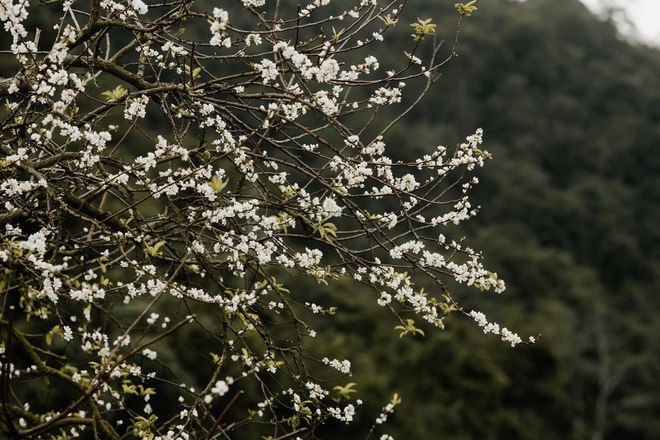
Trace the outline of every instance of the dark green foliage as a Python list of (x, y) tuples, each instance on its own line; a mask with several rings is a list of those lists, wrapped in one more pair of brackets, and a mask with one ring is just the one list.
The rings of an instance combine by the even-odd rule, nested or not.
[[(658, 344), (660, 221), (660, 51), (622, 41), (611, 24), (598, 21), (576, 0), (515, 2), (491, 0), (479, 2), (479, 12), (466, 21), (458, 51), (460, 56), (450, 64), (424, 103), (415, 110), (414, 124), (390, 132), (389, 145), (406, 145), (398, 154), (404, 159), (437, 139), (460, 138), (460, 134), (482, 125), (487, 146), (496, 159), (483, 170), (474, 205), (484, 206), (476, 221), (468, 223), (469, 235), (484, 251), (488, 262), (508, 284), (507, 293), (489, 310), (495, 320), (523, 333), (545, 335), (536, 346), (513, 349), (487, 336), (483, 341), (471, 324), (450, 320), (447, 332), (399, 344), (381, 336), (378, 328), (365, 333), (359, 324), (364, 308), (353, 306), (339, 313), (355, 313), (355, 323), (337, 330), (354, 335), (341, 345), (356, 362), (355, 371), (373, 370), (354, 378), (362, 392), (376, 393), (385, 404), (388, 390), (398, 391), (405, 400), (384, 429), (396, 438), (499, 439), (652, 439), (660, 436), (660, 348)], [(412, 17), (438, 16), (430, 2), (414, 2), (405, 13)], [(452, 35), (439, 24), (438, 33), (448, 40)], [(364, 350), (372, 350), (373, 357), (363, 356)]]

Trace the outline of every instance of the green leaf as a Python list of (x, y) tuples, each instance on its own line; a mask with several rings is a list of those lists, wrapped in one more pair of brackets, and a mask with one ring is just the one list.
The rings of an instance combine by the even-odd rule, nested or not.
[(337, 385), (332, 389), (337, 392), (341, 397), (346, 399), (350, 399), (350, 395), (357, 392), (357, 390), (353, 388), (357, 385), (357, 384), (353, 382), (351, 382), (344, 386)]
[(154, 257), (161, 254), (159, 251), (160, 247), (162, 247), (165, 243), (166, 245), (166, 241), (160, 241), (153, 246), (145, 245), (145, 252), (149, 254), (150, 256)]
[(326, 222), (328, 223), (320, 224), (314, 229), (314, 233), (318, 232), (322, 239), (329, 242), (333, 240), (329, 237), (337, 238), (336, 234), (337, 228), (335, 224), (330, 222)]
[(122, 385), (123, 394), (131, 394), (138, 395), (138, 393), (137, 386), (128, 382), (124, 382)]
[(103, 263), (110, 260), (107, 257), (103, 256), (96, 259), (97, 263), (98, 263), (102, 273), (106, 273), (107, 271), (107, 266)]
[(185, 64), (184, 68), (185, 74), (195, 79), (197, 79), (201, 77), (200, 73), (202, 69), (199, 67), (193, 69), (191, 75), (190, 66)]
[(213, 190), (215, 193), (219, 193), (226, 187), (229, 182), (229, 179), (222, 180), (219, 176), (214, 176), (209, 183), (209, 185)]
[(47, 345), (51, 346), (52, 342), (53, 333), (59, 330), (59, 326), (56, 326), (53, 330), (47, 333), (46, 333), (45, 337)]
[(397, 24), (398, 20), (399, 19), (392, 19), (390, 14), (386, 15), (388, 16), (381, 16), (377, 17), (386, 25), (384, 26), (393, 26)]
[(278, 224), (280, 229), (284, 234), (288, 234), (288, 229), (287, 224), (290, 217), (287, 212), (280, 212), (277, 217)]
[(455, 4), (455, 7), (458, 12), (463, 16), (470, 16), (473, 12), (477, 10), (477, 7), (473, 5), (475, 4), (477, 0), (473, 0), (466, 4), (459, 3)]
[(139, 392), (140, 396), (151, 395), (155, 395), (156, 393), (155, 389), (151, 388), (146, 388), (142, 386), (144, 385), (138, 385)]
[(336, 31), (334, 27), (332, 27), (333, 36), (332, 39), (333, 42), (337, 42), (345, 31), (344, 29), (339, 30), (341, 31)]
[(401, 330), (400, 337), (402, 337), (406, 334), (410, 333), (414, 336), (418, 334), (419, 334), (423, 337), (425, 337), (425, 335), (424, 331), (415, 327), (413, 319), (407, 319), (407, 323), (405, 326), (401, 325), (395, 327), (394, 329), (397, 330)]
[(107, 102), (114, 102), (118, 101), (128, 93), (127, 89), (125, 89), (122, 85), (118, 85), (116, 88), (110, 91), (106, 91), (101, 94), (105, 98)]
[(268, 283), (276, 292), (281, 293), (290, 293), (290, 290), (288, 289), (282, 284), (278, 282), (276, 277), (269, 277), (270, 283)]
[(436, 24), (431, 24), (431, 18), (424, 20), (418, 18), (416, 23), (410, 24), (410, 26), (414, 28), (415, 32), (413, 36), (417, 41), (421, 40), (426, 35), (430, 35), (435, 34), (436, 30)]

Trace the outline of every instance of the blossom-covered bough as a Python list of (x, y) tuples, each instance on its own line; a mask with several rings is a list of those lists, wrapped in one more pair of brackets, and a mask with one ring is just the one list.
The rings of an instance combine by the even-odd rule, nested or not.
[[(458, 311), (514, 345), (520, 337), (487, 321), (479, 312), (464, 313), (442, 282), (451, 278), (483, 290), (503, 291), (504, 283), (481, 266), (479, 253), (443, 235), (444, 225), (459, 223), (475, 214), (466, 194), (477, 181), (469, 172), (487, 159), (479, 129), (455, 149), (438, 147), (411, 163), (388, 158), (387, 133), (429, 89), (439, 68), (455, 55), (458, 32), (442, 60), (431, 20), (413, 20), (409, 51), (401, 54), (397, 65), (382, 66), (373, 54), (387, 38), (389, 29), (405, 18), (399, 2), (368, 0), (336, 3), (319, 0), (300, 8), (275, 0), (243, 0), (239, 2), (128, 0), (53, 1), (1, 0), (2, 36), (0, 158), (0, 285), (2, 337), (0, 432), (9, 438), (145, 438), (150, 439), (245, 438), (313, 438), (316, 427), (331, 419), (350, 423), (360, 402), (352, 400), (351, 384), (335, 387), (326, 379), (350, 374), (350, 361), (313, 357), (308, 347), (316, 333), (309, 316), (335, 310), (314, 303), (306, 289), (296, 288), (301, 275), (323, 284), (351, 280), (369, 287), (375, 304), (391, 309), (400, 335), (422, 333), (416, 324), (424, 320), (440, 328), (450, 311)], [(205, 378), (201, 386), (185, 382), (191, 375), (179, 368), (188, 353), (195, 353), (197, 377)], [(420, 94), (401, 103), (406, 83), (420, 81)], [(437, 290), (426, 293), (413, 283), (422, 276), (434, 282)], [(458, 5), (458, 24), (475, 9), (472, 2)], [(47, 8), (48, 23), (31, 21), (36, 8)], [(380, 424), (398, 403), (397, 395), (376, 420)], [(251, 408), (237, 415), (239, 399)]]

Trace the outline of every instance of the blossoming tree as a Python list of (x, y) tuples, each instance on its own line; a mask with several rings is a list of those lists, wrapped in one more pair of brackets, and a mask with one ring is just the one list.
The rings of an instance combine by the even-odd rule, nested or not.
[[(11, 438), (145, 438), (149, 439), (246, 438), (313, 438), (315, 428), (331, 419), (350, 423), (360, 402), (351, 400), (350, 361), (312, 355), (308, 348), (316, 334), (310, 315), (335, 311), (314, 303), (295, 281), (303, 276), (327, 285), (346, 280), (368, 287), (375, 305), (392, 310), (394, 335), (422, 335), (421, 320), (441, 328), (446, 315), (456, 310), (513, 345), (521, 341), (517, 335), (486, 321), (482, 313), (462, 311), (442, 282), (451, 279), (485, 290), (503, 291), (504, 283), (481, 266), (479, 253), (443, 235), (443, 227), (473, 216), (467, 193), (478, 180), (469, 173), (488, 159), (479, 129), (454, 150), (439, 146), (411, 163), (388, 158), (387, 133), (428, 90), (440, 68), (455, 55), (461, 21), (475, 9), (474, 2), (456, 5), (458, 27), (447, 55), (438, 60), (440, 49), (431, 20), (412, 20), (409, 51), (400, 54), (397, 65), (382, 66), (373, 54), (404, 15), (400, 2), (369, 0), (349, 2), (346, 11), (321, 0), (296, 8), (279, 1), (243, 0), (222, 6), (191, 0), (1, 1), (0, 18), (4, 24), (0, 91), (5, 105), (0, 118), (0, 280), (2, 340), (0, 431)], [(195, 366), (206, 380), (195, 388), (171, 362), (173, 356), (194, 352), (208, 363)], [(393, 114), (378, 110), (401, 103), (407, 82), (422, 82), (421, 92)], [(36, 7), (48, 8), (49, 29), (30, 21)], [(436, 291), (426, 293), (414, 285), (421, 276), (435, 283)], [(238, 415), (235, 402), (243, 392), (250, 409)], [(381, 423), (398, 402), (396, 396), (375, 419)]]

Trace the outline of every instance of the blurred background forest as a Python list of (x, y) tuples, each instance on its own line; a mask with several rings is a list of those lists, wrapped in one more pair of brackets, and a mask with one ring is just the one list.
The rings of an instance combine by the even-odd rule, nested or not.
[[(477, 13), (465, 20), (458, 49), (459, 56), (446, 66), (433, 89), (405, 121), (391, 131), (385, 140), (398, 159), (413, 158), (441, 143), (456, 144), (478, 127), (484, 128), (485, 146), (495, 157), (479, 172), (480, 182), (473, 196), (473, 204), (483, 206), (478, 216), (451, 234), (470, 237), (469, 245), (484, 252), (486, 266), (506, 281), (508, 290), (502, 295), (483, 294), (472, 288), (449, 286), (466, 310), (477, 309), (523, 336), (543, 334), (537, 344), (512, 348), (494, 336), (484, 336), (474, 322), (452, 315), (444, 332), (426, 329), (426, 338), (398, 337), (396, 320), (385, 309), (375, 308), (373, 295), (357, 292), (352, 284), (338, 291), (302, 279), (297, 286), (317, 303), (337, 307), (338, 315), (316, 317), (319, 353), (352, 360), (358, 398), (364, 401), (355, 424), (327, 426), (320, 438), (362, 438), (395, 391), (403, 400), (383, 429), (397, 439), (660, 439), (660, 304), (660, 50), (624, 42), (612, 24), (595, 18), (578, 0), (480, 0)], [(386, 49), (376, 54), (383, 65), (410, 45), (411, 22), (432, 17), (446, 56), (453, 40), (457, 16), (453, 0), (409, 0), (394, 34), (386, 34)], [(163, 355), (163, 362), (177, 362), (188, 372), (187, 383), (203, 382), (208, 371), (195, 371), (195, 353), (176, 353), (193, 334)], [(405, 88), (404, 98), (413, 99), (415, 83)], [(35, 12), (34, 21), (49, 20)], [(241, 412), (240, 400), (231, 412)], [(402, 111), (405, 102), (389, 111)], [(158, 130), (156, 123), (144, 130)]]
[[(387, 320), (364, 316), (366, 308), (355, 295), (340, 303), (335, 344), (355, 365), (353, 378), (364, 401), (385, 400), (388, 390), (398, 391), (404, 400), (384, 430), (401, 439), (655, 439), (660, 437), (660, 207), (660, 50), (624, 42), (612, 24), (597, 19), (578, 0), (478, 1), (479, 11), (465, 22), (458, 49), (459, 57), (450, 63), (430, 93), (406, 123), (393, 130), (387, 142), (405, 156), (448, 140), (456, 142), (476, 127), (484, 127), (486, 148), (495, 156), (481, 172), (473, 204), (483, 206), (478, 216), (462, 227), (471, 244), (484, 252), (487, 266), (507, 282), (507, 291), (497, 298), (467, 289), (459, 295), (467, 311), (473, 303), (490, 317), (524, 335), (544, 334), (538, 344), (512, 349), (493, 337), (484, 337), (472, 323), (450, 318), (446, 332), (428, 331), (425, 339), (392, 338), (392, 327)], [(454, 20), (453, 1), (408, 1), (405, 17), (437, 20), (439, 37), (451, 42)], [(381, 328), (372, 328), (372, 321), (382, 322)]]

